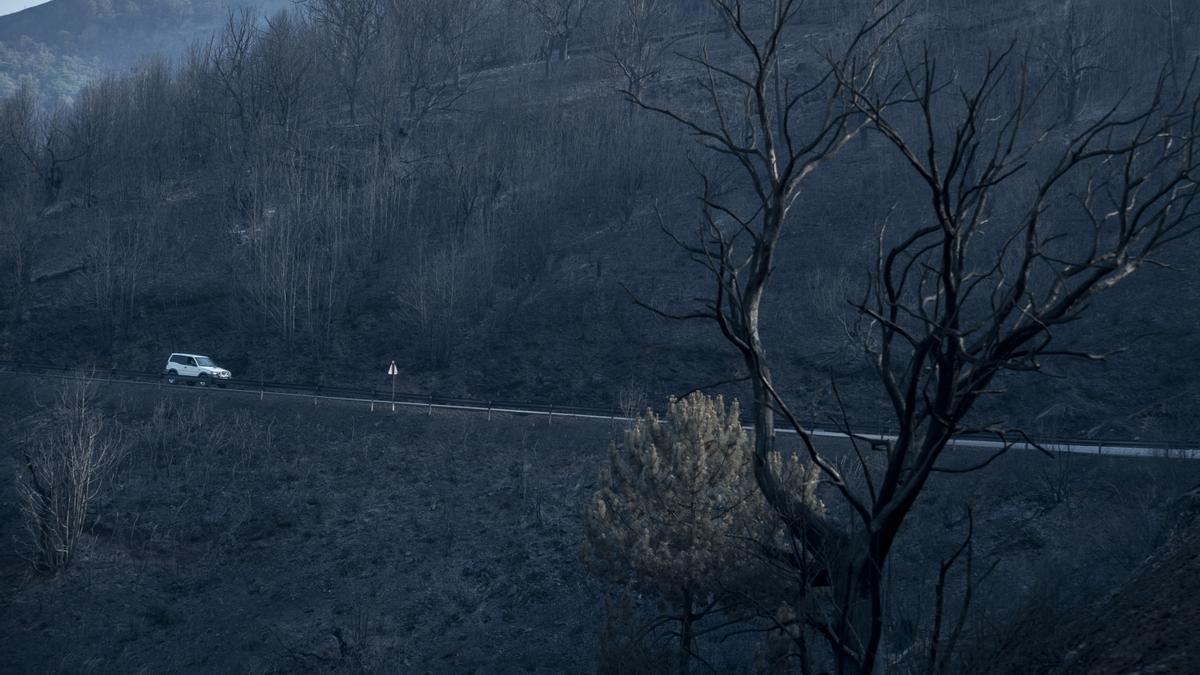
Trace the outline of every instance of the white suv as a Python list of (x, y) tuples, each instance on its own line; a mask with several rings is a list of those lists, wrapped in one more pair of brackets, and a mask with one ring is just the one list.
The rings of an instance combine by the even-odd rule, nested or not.
[(205, 386), (211, 381), (216, 381), (219, 386), (224, 386), (224, 380), (229, 380), (232, 376), (229, 371), (220, 367), (210, 358), (202, 355), (182, 353), (173, 353), (169, 358), (165, 368), (165, 376), (168, 383), (173, 384), (180, 381), (185, 381), (190, 385), (193, 381), (198, 382), (201, 386)]

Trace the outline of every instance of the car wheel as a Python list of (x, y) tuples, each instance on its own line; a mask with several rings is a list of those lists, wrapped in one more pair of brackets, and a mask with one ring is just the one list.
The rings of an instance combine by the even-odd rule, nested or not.
[(198, 380), (199, 386), (204, 387), (208, 385), (209, 374), (205, 373), (201, 373), (199, 376), (199, 382)]
[(166, 379), (167, 383), (173, 385), (178, 382), (178, 376), (177, 371), (172, 369), (168, 371), (166, 375)]

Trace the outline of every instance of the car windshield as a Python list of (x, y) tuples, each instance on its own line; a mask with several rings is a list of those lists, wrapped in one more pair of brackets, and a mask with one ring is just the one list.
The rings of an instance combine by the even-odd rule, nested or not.
[(207, 367), (215, 367), (216, 365), (212, 360), (207, 357), (202, 356), (195, 357), (198, 366)]

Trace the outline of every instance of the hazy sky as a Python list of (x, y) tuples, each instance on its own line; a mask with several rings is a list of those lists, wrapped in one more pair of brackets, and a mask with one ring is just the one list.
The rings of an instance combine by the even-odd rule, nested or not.
[(41, 4), (47, 0), (0, 0), (0, 16), (12, 13), (36, 5)]

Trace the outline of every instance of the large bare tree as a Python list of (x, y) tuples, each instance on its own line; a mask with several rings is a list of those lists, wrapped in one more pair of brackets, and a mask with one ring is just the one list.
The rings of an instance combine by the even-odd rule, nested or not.
[[(713, 320), (742, 357), (751, 377), (753, 392), (752, 417), (755, 429), (753, 469), (758, 486), (769, 504), (788, 522), (804, 553), (797, 562), (825, 586), (836, 569), (852, 576), (864, 567), (859, 561), (832, 561), (829, 556), (850, 551), (850, 533), (824, 514), (813, 513), (796, 494), (792, 494), (771, 467), (775, 448), (775, 416), (781, 409), (760, 329), (762, 304), (786, 223), (804, 181), (867, 125), (865, 117), (844, 104), (850, 90), (837, 73), (855, 87), (867, 87), (878, 74), (879, 58), (891, 34), (882, 28), (899, 7), (885, 6), (859, 27), (840, 54), (828, 53), (830, 69), (810, 82), (781, 72), (787, 28), (801, 15), (800, 0), (778, 0), (763, 17), (763, 4), (738, 0), (712, 0), (736, 41), (746, 65), (724, 65), (705, 52), (691, 60), (701, 68), (699, 81), (711, 112), (705, 120), (629, 95), (642, 107), (677, 121), (709, 149), (734, 163), (744, 191), (728, 199), (730, 182), (702, 170), (702, 231), (697, 242), (676, 241), (714, 275), (714, 295), (693, 313), (664, 314), (673, 318)], [(845, 662), (872, 663), (879, 640), (859, 632), (868, 621), (856, 616), (857, 621), (833, 621), (821, 626)], [(812, 459), (838, 486), (846, 501), (860, 503), (833, 464), (820, 454), (807, 431), (800, 427)], [(808, 564), (807, 558), (818, 554), (826, 559), (824, 571)]]
[[(905, 520), (934, 472), (976, 469), (939, 463), (951, 439), (962, 434), (995, 434), (1007, 449), (1020, 432), (972, 423), (969, 414), (1002, 372), (1036, 370), (1046, 358), (1097, 356), (1060, 347), (1055, 328), (1082, 317), (1092, 299), (1149, 263), (1167, 245), (1196, 230), (1198, 102), (1195, 94), (1168, 96), (1165, 73), (1137, 107), (1117, 106), (1075, 136), (1060, 140), (1061, 154), (1047, 160), (1048, 137), (1026, 128), (1036, 103), (1010, 50), (988, 60), (972, 86), (940, 74), (932, 57), (913, 59), (902, 50), (885, 62), (901, 66), (888, 78), (880, 70), (882, 49), (898, 31), (895, 5), (883, 5), (849, 38), (847, 50), (825, 56), (826, 68), (805, 86), (778, 74), (795, 70), (786, 60), (784, 30), (800, 14), (800, 1), (775, 0), (767, 21), (751, 23), (751, 2), (714, 0), (741, 47), (740, 60), (718, 60), (705, 53), (695, 59), (711, 114), (702, 119), (637, 98), (642, 107), (671, 117), (734, 167), (732, 177), (702, 170), (701, 229), (696, 240), (675, 237), (713, 277), (714, 293), (696, 311), (666, 314), (675, 318), (712, 320), (741, 354), (752, 383), (756, 484), (790, 528), (803, 554), (791, 557), (811, 587), (826, 587), (827, 610), (795, 617), (827, 640), (839, 672), (871, 672), (878, 658), (883, 630), (884, 566)], [(780, 261), (780, 243), (805, 179), (864, 127), (889, 140), (925, 191), (929, 210), (904, 215), (911, 227), (883, 231), (865, 297), (853, 304), (862, 318), (859, 336), (876, 369), (894, 417), (895, 436), (864, 453), (855, 441), (859, 478), (853, 479), (818, 444), (776, 385), (760, 327), (767, 284)], [(771, 470), (777, 415), (799, 435), (802, 450), (845, 505), (849, 518), (813, 512)]]

